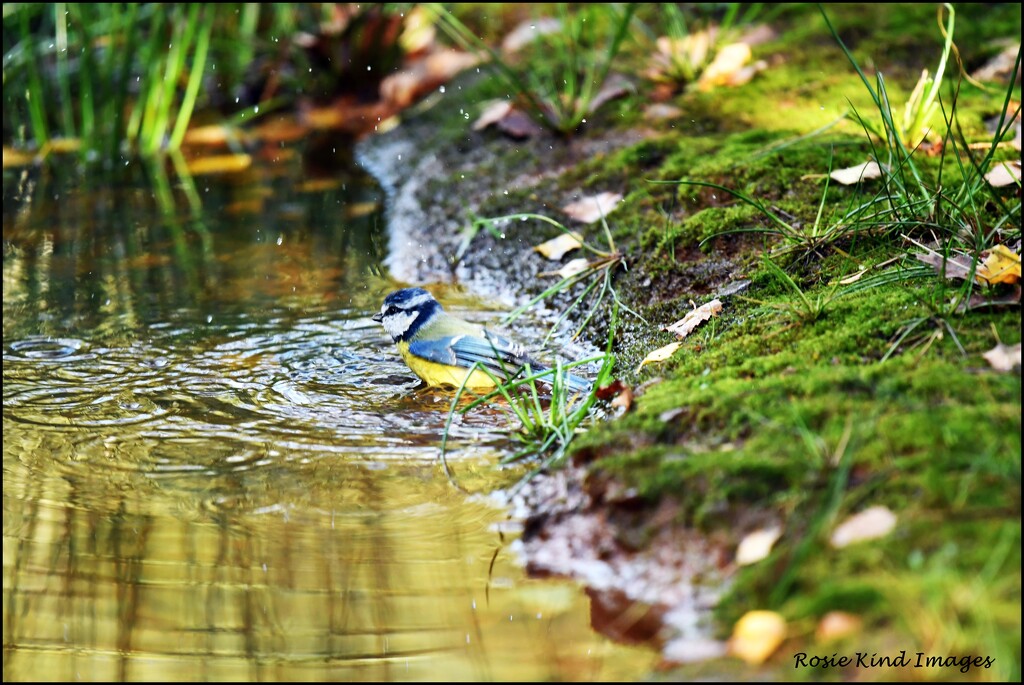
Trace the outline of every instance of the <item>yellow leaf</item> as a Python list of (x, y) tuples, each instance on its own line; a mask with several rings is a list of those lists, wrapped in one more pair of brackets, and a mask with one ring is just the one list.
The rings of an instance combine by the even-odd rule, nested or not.
[(1001, 283), (1015, 283), (1021, 278), (1021, 265), (1019, 255), (1001, 244), (981, 253), (984, 261), (979, 264), (974, 277), (979, 283), (991, 285)]
[(749, 664), (759, 665), (774, 653), (786, 637), (786, 623), (784, 618), (776, 612), (760, 610), (747, 612), (735, 625), (730, 643), (730, 652)]
[(582, 239), (579, 233), (564, 233), (533, 248), (538, 252), (548, 259), (558, 261), (567, 253), (582, 246)]
[(866, 180), (877, 178), (881, 176), (882, 171), (877, 162), (871, 161), (851, 167), (837, 170), (830, 173), (830, 177), (837, 182), (846, 185), (851, 185)]
[(831, 537), (832, 547), (839, 548), (858, 542), (880, 538), (889, 534), (895, 527), (897, 520), (895, 514), (885, 506), (874, 506), (851, 516), (835, 528)]
[(685, 338), (689, 333), (701, 323), (707, 320), (713, 316), (717, 316), (722, 311), (722, 303), (718, 298), (692, 310), (682, 319), (662, 329), (674, 333), (681, 339)]
[(647, 355), (637, 368), (635, 372), (639, 372), (645, 365), (656, 362), (661, 362), (670, 358), (682, 345), (678, 342), (674, 342), (653, 351)]

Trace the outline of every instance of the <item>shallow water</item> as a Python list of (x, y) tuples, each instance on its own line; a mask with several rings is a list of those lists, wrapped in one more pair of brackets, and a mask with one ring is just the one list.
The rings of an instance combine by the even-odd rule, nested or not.
[[(312, 170), (299, 154), (280, 151), (240, 174), (183, 179), (158, 169), (126, 169), (115, 179), (95, 180), (66, 171), (4, 170), (3, 428), (4, 680), (523, 679), (631, 679), (646, 672), (654, 656), (647, 650), (616, 645), (591, 630), (588, 597), (568, 581), (528, 579), (508, 548), (517, 525), (486, 495), (468, 496), (450, 484), (438, 462), (438, 444), (451, 396), (420, 388), (369, 315), (394, 285), (380, 273), (381, 192), (352, 167)], [(507, 449), (502, 412), (475, 411), (456, 425), (452, 466), (462, 486), (480, 494), (511, 483), (521, 474), (495, 466)], [(495, 318), (484, 305), (450, 293), (457, 313), (483, 321)]]

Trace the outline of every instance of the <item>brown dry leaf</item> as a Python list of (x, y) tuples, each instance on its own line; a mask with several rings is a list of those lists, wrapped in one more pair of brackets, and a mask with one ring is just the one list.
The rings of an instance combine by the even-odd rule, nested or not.
[(674, 333), (679, 339), (683, 339), (694, 329), (700, 324), (713, 316), (717, 316), (722, 311), (722, 303), (719, 299), (715, 299), (707, 303), (690, 311), (680, 320), (662, 329)]
[(786, 633), (786, 621), (781, 615), (772, 611), (757, 610), (748, 612), (735, 624), (729, 646), (731, 653), (752, 665), (762, 664), (775, 652), (785, 639)]
[(612, 212), (623, 197), (620, 193), (604, 192), (597, 195), (583, 197), (579, 200), (562, 207), (562, 211), (573, 219), (585, 223), (593, 223)]
[(609, 401), (618, 396), (626, 386), (621, 380), (616, 379), (609, 384), (609, 385), (598, 388), (595, 392), (596, 397), (600, 400), (605, 401)]
[(849, 517), (834, 530), (830, 540), (833, 547), (842, 548), (854, 543), (883, 537), (889, 534), (895, 527), (897, 520), (896, 515), (886, 507), (880, 505), (871, 507)]
[(1005, 246), (1000, 244), (989, 250), (984, 251), (979, 255), (983, 260), (979, 264), (974, 278), (980, 283), (992, 285), (1002, 283), (1014, 284), (1021, 279), (1021, 267), (1020, 256)]
[(994, 348), (986, 352), (982, 355), (994, 370), (1004, 372), (1008, 372), (1021, 368), (1021, 343), (1009, 346), (999, 343)]
[(382, 101), (400, 109), (408, 106), (421, 96), (436, 89), (460, 72), (479, 63), (480, 59), (474, 54), (452, 49), (439, 50), (413, 62), (399, 71), (384, 78), (381, 82), (379, 90)]
[(882, 174), (882, 170), (877, 162), (872, 161), (851, 167), (834, 171), (830, 173), (830, 178), (844, 185), (852, 185), (860, 182), (864, 180), (879, 178)]
[(250, 168), (252, 161), (251, 155), (246, 154), (235, 154), (231, 155), (217, 155), (201, 157), (188, 160), (186, 165), (190, 173), (194, 175), (200, 175), (230, 173), (235, 173)]
[(985, 174), (985, 179), (992, 187), (997, 188), (1021, 184), (1021, 161), (1009, 161), (1007, 162), (1002, 162)]
[(515, 139), (522, 139), (542, 133), (542, 127), (528, 115), (515, 107), (509, 100), (498, 100), (487, 105), (484, 110), (472, 126), (472, 130), (482, 130), (493, 124), (504, 133)]
[(682, 345), (678, 342), (674, 342), (653, 351), (644, 358), (636, 370), (637, 373), (647, 364), (664, 361), (670, 358)]
[[(621, 413), (625, 413), (628, 412), (632, 404), (633, 398), (633, 393), (632, 388), (628, 386), (624, 386), (620, 393), (610, 402), (611, 406), (621, 409)], [(1019, 357), (1019, 345), (1018, 347), (1018, 359)]]
[(582, 246), (582, 237), (579, 233), (573, 232), (571, 233), (565, 233), (532, 248), (550, 260), (559, 261), (567, 253)]
[(782, 530), (779, 526), (767, 529), (761, 529), (748, 534), (741, 540), (737, 548), (735, 559), (736, 564), (742, 566), (752, 564), (765, 558), (769, 555), (774, 544), (781, 536)]
[(733, 43), (724, 46), (717, 51), (713, 60), (704, 70), (698, 80), (698, 89), (705, 91), (709, 90), (716, 86), (725, 85), (739, 85), (734, 83), (737, 74), (749, 61), (752, 55), (750, 46), (745, 43)]
[(841, 611), (830, 611), (820, 620), (815, 632), (815, 638), (820, 643), (832, 642), (861, 632), (863, 623), (861, 618), (853, 614)]

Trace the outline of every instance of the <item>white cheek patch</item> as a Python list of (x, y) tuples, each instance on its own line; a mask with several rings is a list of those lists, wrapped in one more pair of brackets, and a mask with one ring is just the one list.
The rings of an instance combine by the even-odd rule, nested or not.
[(412, 312), (398, 312), (388, 316), (383, 319), (382, 323), (388, 333), (392, 338), (397, 340), (407, 331), (420, 314), (414, 311)]

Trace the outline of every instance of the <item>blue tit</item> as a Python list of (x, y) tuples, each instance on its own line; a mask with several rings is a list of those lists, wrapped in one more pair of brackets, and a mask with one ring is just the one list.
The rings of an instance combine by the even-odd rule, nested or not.
[[(421, 288), (407, 288), (390, 293), (385, 299), (380, 312), (371, 318), (381, 324), (396, 344), (403, 359), (412, 371), (430, 386), (463, 386), (475, 389), (490, 389), (495, 387), (494, 380), (480, 369), (485, 368), (498, 379), (514, 376), (526, 363), (534, 373), (550, 369), (529, 358), (522, 347), (503, 337), (491, 333), (482, 327), (449, 315), (429, 292)], [(589, 392), (591, 383), (570, 374), (564, 374), (564, 380), (570, 391)]]

